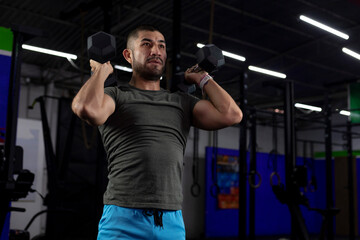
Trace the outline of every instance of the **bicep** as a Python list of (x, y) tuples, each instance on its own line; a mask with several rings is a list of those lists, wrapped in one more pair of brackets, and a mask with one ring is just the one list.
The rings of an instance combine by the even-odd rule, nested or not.
[(193, 125), (198, 128), (206, 130), (214, 130), (226, 127), (228, 125), (226, 121), (224, 121), (224, 116), (218, 111), (217, 110), (210, 101), (204, 100), (199, 100), (195, 105), (193, 109)]
[(113, 98), (106, 94), (104, 94), (103, 102), (102, 106), (101, 110), (102, 109), (100, 116), (100, 121), (98, 125), (101, 125), (105, 123), (109, 116), (113, 114), (115, 110), (115, 101)]

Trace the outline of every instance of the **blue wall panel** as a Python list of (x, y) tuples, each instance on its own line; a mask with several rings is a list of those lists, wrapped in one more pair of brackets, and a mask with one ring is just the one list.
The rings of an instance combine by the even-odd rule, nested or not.
[(3, 55), (0, 54), (0, 142), (4, 142), (4, 138), (6, 123), (6, 116), (8, 97), (8, 91), (10, 74), (11, 58), (11, 57)]
[[(260, 187), (256, 189), (255, 206), (255, 227), (257, 236), (266, 236), (282, 234), (290, 234), (291, 228), (290, 214), (287, 205), (281, 204), (277, 199), (272, 190), (270, 183), (270, 175), (273, 170), (274, 156), (267, 153), (257, 153), (257, 170), (262, 177), (262, 183)], [(213, 171), (212, 162), (213, 148), (207, 146), (206, 151), (206, 177), (205, 181), (206, 185), (205, 208), (205, 237), (233, 237), (238, 236), (238, 209), (219, 209), (217, 203), (217, 198), (213, 196), (214, 190)], [(309, 201), (310, 207), (324, 209), (326, 205), (325, 182), (325, 161), (317, 160), (305, 159), (307, 165), (309, 165), (308, 177), (309, 181), (313, 174), (316, 178), (318, 186), (316, 191), (301, 189)], [(320, 214), (301, 206), (302, 213), (308, 230), (310, 234), (320, 232), (322, 222), (322, 218)], [(276, 169), (280, 176), (281, 182), (285, 183), (285, 162), (284, 155), (278, 155), (276, 161), (277, 165)], [(217, 153), (219, 155), (239, 156), (239, 152), (235, 150), (218, 148)], [(297, 165), (303, 165), (304, 159), (302, 158), (297, 158)], [(249, 197), (249, 186), (247, 186), (247, 202)], [(249, 167), (249, 154), (246, 159)], [(278, 181), (275, 177), (274, 183)]]

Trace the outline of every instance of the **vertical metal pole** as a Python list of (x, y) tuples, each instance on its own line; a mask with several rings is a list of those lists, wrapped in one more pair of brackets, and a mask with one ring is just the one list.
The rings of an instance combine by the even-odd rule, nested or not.
[[(286, 189), (288, 193), (295, 187), (292, 180), (294, 170), (295, 162), (295, 148), (294, 119), (294, 110), (293, 106), (294, 104), (293, 81), (285, 81), (284, 104), (284, 108), (285, 138), (285, 177)], [(293, 214), (291, 214), (291, 228), (292, 238), (294, 238), (296, 227), (296, 221), (294, 218)]]
[[(180, 52), (181, 40), (181, 0), (173, 0), (173, 35), (172, 33), (173, 37), (172, 61), (172, 79), (175, 79), (175, 74), (180, 71), (180, 66), (181, 56)], [(172, 85), (171, 83), (168, 89), (171, 89)]]
[[(332, 157), (332, 132), (331, 121), (332, 123), (331, 114), (331, 104), (330, 104), (328, 96), (326, 96), (325, 122), (325, 161), (326, 167), (325, 165), (326, 171), (326, 203), (327, 209), (329, 209), (333, 208), (334, 204), (333, 197), (333, 186), (332, 182), (333, 178)], [(334, 217), (333, 216), (329, 216), (329, 217), (326, 228), (327, 229), (326, 234), (328, 240), (333, 240), (334, 238), (334, 220), (333, 222)]]
[(48, 122), (45, 104), (43, 95), (35, 100), (39, 102), (40, 106), (41, 117), (44, 142), (45, 154), (45, 158), (47, 171), (48, 181), (47, 185), (48, 189), (47, 199), (46, 204), (48, 208), (49, 212), (47, 213), (46, 224), (46, 236), (50, 239), (54, 239), (56, 236), (56, 215), (53, 211), (56, 207), (58, 202), (60, 201), (58, 197), (57, 186), (57, 181), (58, 177), (57, 172), (56, 160), (54, 152), (53, 147), (50, 130)]
[(284, 108), (285, 135), (285, 173), (286, 191), (289, 197), (288, 203), (288, 207), (291, 215), (291, 238), (294, 239), (305, 240), (309, 240), (310, 238), (306, 228), (305, 222), (301, 212), (297, 200), (299, 199), (294, 199), (297, 195), (299, 191), (299, 187), (293, 182), (294, 169), (295, 165), (295, 138), (294, 115), (294, 85), (292, 81), (285, 81)]
[(102, 0), (101, 2), (101, 6), (103, 13), (103, 20), (104, 32), (111, 34), (111, 24), (112, 24), (111, 20), (111, 16), (110, 12), (112, 8), (112, 1), (110, 0)]
[[(252, 110), (249, 119), (250, 117), (250, 162), (249, 164), (251, 176), (251, 180), (252, 184), (255, 184), (256, 172), (257, 171), (256, 166), (256, 141), (257, 143), (256, 136), (256, 111)], [(251, 240), (255, 240), (255, 190), (257, 190), (253, 187), (250, 187), (249, 198), (249, 239)]]
[(285, 169), (286, 187), (287, 189), (293, 187), (292, 178), (293, 173), (295, 164), (295, 141), (294, 118), (294, 95), (293, 82), (288, 80), (285, 84), (284, 104), (284, 111), (285, 133)]
[(353, 169), (353, 164), (354, 158), (353, 160), (352, 140), (352, 136), (351, 132), (352, 128), (350, 119), (349, 121), (348, 119), (347, 126), (347, 147), (348, 153), (347, 157), (348, 167), (348, 185), (349, 193), (348, 191), (349, 197), (349, 240), (354, 240), (355, 238), (355, 216), (354, 197), (354, 185), (353, 180), (354, 182)]
[(56, 158), (54, 153), (52, 141), (49, 124), (48, 122), (44, 98), (42, 95), (41, 97), (37, 98), (37, 100), (40, 104), (40, 110), (41, 114), (42, 126), (44, 140), (45, 154), (45, 158), (47, 170), (48, 178), (48, 189), (49, 195), (52, 195), (57, 189), (57, 178), (58, 176), (56, 162)]
[(247, 218), (246, 220), (247, 214), (247, 190), (246, 192), (247, 182), (247, 151), (246, 147), (247, 143), (247, 111), (246, 107), (247, 103), (246, 94), (246, 90), (247, 86), (245, 82), (247, 74), (244, 71), (240, 76), (240, 106), (242, 109), (243, 114), (243, 118), (240, 124), (239, 155), (239, 215), (239, 231), (238, 240), (245, 240), (246, 238)]
[(7, 112), (5, 139), (5, 156), (6, 160), (5, 164), (6, 174), (7, 180), (10, 185), (13, 181), (13, 173), (15, 150), (17, 130), (18, 114), (18, 110), (20, 87), (20, 77), (21, 63), (22, 47), (23, 37), (22, 33), (16, 31), (14, 32), (13, 47), (11, 65), (9, 86), (9, 90)]

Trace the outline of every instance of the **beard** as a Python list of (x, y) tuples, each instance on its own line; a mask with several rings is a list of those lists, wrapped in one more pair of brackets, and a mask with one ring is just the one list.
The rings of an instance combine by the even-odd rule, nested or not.
[[(159, 80), (162, 75), (164, 71), (165, 67), (164, 65), (159, 69), (155, 67), (151, 69), (150, 68), (146, 66), (146, 64), (149, 59), (143, 65), (141, 64), (134, 58), (133, 65), (132, 67), (134, 72), (136, 72), (139, 76), (143, 78), (151, 81), (155, 81)], [(163, 62), (160, 58), (159, 60), (162, 62)]]

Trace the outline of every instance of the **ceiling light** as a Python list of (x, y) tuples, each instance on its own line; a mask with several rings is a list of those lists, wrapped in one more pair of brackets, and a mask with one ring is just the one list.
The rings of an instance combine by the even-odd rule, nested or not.
[(251, 66), (247, 67), (249, 68), (249, 70), (253, 71), (258, 72), (269, 75), (281, 78), (286, 78), (286, 75), (282, 73), (277, 72), (265, 69), (249, 65)]
[(124, 67), (126, 66), (115, 65), (114, 68), (120, 70), (128, 72), (132, 72), (133, 71), (132, 68)]
[(24, 49), (38, 52), (52, 55), (62, 57), (76, 60), (77, 58), (77, 56), (73, 54), (66, 53), (52, 50), (38, 47), (33, 46), (25, 44), (23, 44), (22, 47)]
[[(246, 59), (245, 57), (232, 53), (226, 51), (222, 51), (223, 55), (240, 61), (245, 61)], [(201, 48), (205, 46), (204, 44), (198, 43), (197, 46), (199, 48)]]
[(350, 116), (352, 114), (350, 112), (345, 110), (341, 110), (339, 113), (339, 114), (347, 116)]
[(313, 25), (324, 30), (333, 34), (344, 39), (349, 39), (349, 35), (348, 35), (330, 27), (326, 25), (312, 19), (301, 14), (300, 19), (301, 20), (308, 23)]
[(320, 112), (323, 110), (319, 107), (317, 107), (309, 105), (299, 103), (295, 103), (295, 107), (309, 110), (314, 111)]
[(342, 50), (343, 52), (359, 60), (360, 60), (360, 54), (353, 51), (347, 48), (343, 47)]

